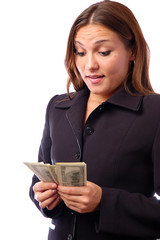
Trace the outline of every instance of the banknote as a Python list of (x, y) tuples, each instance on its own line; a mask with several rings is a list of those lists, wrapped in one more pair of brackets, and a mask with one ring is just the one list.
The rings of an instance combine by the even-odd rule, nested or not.
[(50, 165), (51, 167), (52, 165), (41, 163), (43, 162), (37, 163), (24, 162), (25, 165), (34, 172), (34, 173), (39, 179), (39, 180), (47, 182), (56, 182), (56, 180), (55, 180), (53, 172), (54, 170), (51, 171), (50, 169)]
[(56, 163), (56, 168), (58, 179), (58, 181), (60, 185), (69, 186), (82, 186), (86, 185), (86, 164), (83, 162), (79, 162), (77, 163)]
[(35, 163), (29, 162), (24, 162), (24, 163), (39, 179), (40, 180), (46, 182), (54, 182), (61, 185), (68, 186), (82, 186), (86, 185), (87, 176), (86, 163), (82, 162), (59, 162), (54, 165), (46, 164), (45, 164), (42, 162)]

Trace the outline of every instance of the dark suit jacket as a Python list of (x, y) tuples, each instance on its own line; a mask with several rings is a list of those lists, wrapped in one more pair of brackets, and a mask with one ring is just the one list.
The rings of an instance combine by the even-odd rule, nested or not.
[[(40, 208), (37, 201), (34, 198), (32, 187), (38, 180), (34, 175), (30, 192), (30, 196), (40, 210), (45, 216), (50, 217), (55, 225), (55, 230), (49, 230), (49, 239), (61, 240), (65, 239), (90, 240), (145, 239), (154, 239), (160, 237), (160, 203), (158, 195), (160, 195), (160, 95), (134, 96), (127, 94), (123, 87), (120, 90), (92, 112), (84, 126), (84, 120), (86, 105), (89, 93), (87, 89), (80, 90), (72, 100), (68, 100), (66, 95), (55, 96), (50, 101), (47, 108), (45, 125), (39, 153), (39, 161), (43, 161), (47, 163), (78, 161), (83, 161), (87, 163), (87, 179), (101, 186), (103, 190), (102, 199), (99, 211), (93, 213), (79, 214), (67, 208), (62, 201), (53, 211)], [(156, 193), (157, 198), (153, 195)]]

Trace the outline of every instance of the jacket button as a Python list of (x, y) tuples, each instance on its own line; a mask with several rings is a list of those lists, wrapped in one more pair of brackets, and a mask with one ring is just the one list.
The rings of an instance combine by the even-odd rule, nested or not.
[(86, 131), (88, 135), (92, 135), (94, 133), (94, 129), (90, 126), (87, 126), (86, 129)]
[(71, 234), (69, 234), (67, 238), (67, 240), (72, 240), (73, 238)]

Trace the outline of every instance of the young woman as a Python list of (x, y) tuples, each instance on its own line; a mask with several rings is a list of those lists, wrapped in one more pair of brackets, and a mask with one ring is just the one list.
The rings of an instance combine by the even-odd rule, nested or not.
[[(47, 108), (45, 126), (39, 153), (39, 160), (45, 163), (85, 161), (87, 165), (87, 185), (82, 187), (70, 187), (58, 186), (53, 183), (41, 182), (34, 175), (30, 191), (30, 197), (44, 216), (52, 218), (52, 222), (55, 226), (54, 230), (50, 229), (48, 239), (57, 240), (70, 239), (85, 240), (150, 239), (160, 238), (160, 116), (160, 96), (153, 91), (148, 75), (149, 61), (149, 50), (139, 25), (131, 11), (125, 6), (119, 3), (111, 1), (103, 1), (89, 7), (77, 18), (72, 27), (69, 36), (65, 64), (69, 76), (67, 90), (68, 94), (54, 96), (50, 101)], [(75, 93), (69, 94), (70, 83), (75, 87)]]

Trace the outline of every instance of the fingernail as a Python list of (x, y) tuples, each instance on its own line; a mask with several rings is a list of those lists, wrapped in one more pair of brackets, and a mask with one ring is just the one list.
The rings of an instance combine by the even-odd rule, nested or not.
[(52, 185), (52, 189), (53, 187), (54, 189), (58, 187), (57, 186), (54, 182)]

